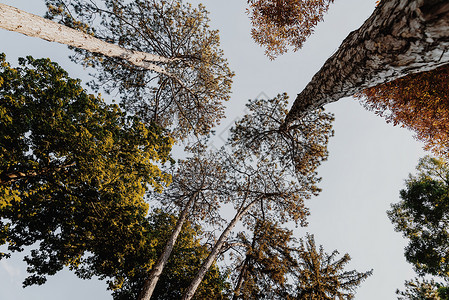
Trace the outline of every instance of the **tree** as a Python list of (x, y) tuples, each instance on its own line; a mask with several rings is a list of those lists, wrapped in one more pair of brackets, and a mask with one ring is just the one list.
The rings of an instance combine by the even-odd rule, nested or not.
[(355, 290), (366, 278), (372, 274), (372, 271), (360, 273), (354, 270), (348, 271), (344, 271), (344, 266), (350, 261), (350, 257), (347, 253), (337, 260), (338, 251), (335, 250), (330, 254), (325, 253), (322, 245), (317, 250), (313, 235), (307, 235), (305, 240), (301, 240), (297, 259), (299, 263), (295, 276), (296, 294), (292, 299), (312, 299), (310, 300), (332, 299), (353, 299)]
[(400, 125), (414, 131), (417, 139), (424, 142), (426, 151), (430, 149), (437, 155), (446, 156), (449, 152), (449, 128), (446, 121), (449, 117), (449, 97), (447, 90), (449, 87), (449, 65), (445, 65), (434, 70), (406, 76), (384, 84), (364, 90), (357, 96), (366, 108), (373, 111), (386, 118), (387, 122), (391, 122), (395, 125)]
[[(177, 218), (171, 214), (160, 210), (154, 210), (142, 224), (144, 228), (144, 234), (142, 238), (123, 242), (112, 240), (105, 241), (103, 248), (77, 269), (78, 274), (82, 274), (82, 278), (91, 278), (96, 275), (109, 281), (109, 287), (112, 291), (114, 300), (126, 300), (137, 299), (147, 278), (157, 259), (160, 255), (177, 222)], [(166, 265), (166, 270), (161, 276), (158, 284), (154, 291), (152, 299), (179, 299), (195, 274), (201, 261), (208, 253), (207, 245), (201, 242), (203, 234), (200, 227), (187, 221), (183, 226), (171, 256)], [(197, 299), (224, 299), (224, 292), (226, 288), (225, 274), (221, 273), (218, 267), (214, 264), (207, 274), (198, 291)], [(137, 247), (129, 247), (129, 245), (140, 245)]]
[(296, 262), (292, 254), (295, 250), (291, 244), (293, 240), (291, 231), (279, 227), (279, 225), (268, 220), (257, 219), (253, 223), (250, 231), (251, 237), (243, 231), (237, 235), (237, 239), (234, 243), (238, 247), (236, 251), (244, 253), (238, 257), (236, 263), (235, 285), (233, 295), (233, 300), (242, 299), (285, 299), (286, 292), (288, 288), (288, 276), (293, 268), (296, 266)]
[(400, 191), (401, 202), (391, 205), (392, 209), (388, 213), (389, 218), (395, 226), (395, 230), (400, 232), (410, 241), (405, 249), (405, 256), (407, 260), (414, 265), (414, 269), (421, 275), (429, 274), (439, 276), (446, 278), (449, 270), (448, 260), (449, 258), (449, 236), (448, 232), (449, 226), (449, 207), (448, 203), (449, 187), (449, 168), (447, 162), (442, 159), (432, 158), (427, 156), (420, 160), (417, 168), (418, 172), (416, 175), (410, 175), (408, 180), (406, 180), (406, 189)]
[[(61, 67), (47, 59), (19, 59), (19, 67), (13, 68), (5, 60), (5, 56), (1, 54), (0, 77), (0, 177), (0, 241), (8, 246), (10, 252), (21, 251), (28, 246), (32, 247), (31, 254), (25, 257), (32, 275), (25, 280), (24, 285), (45, 283), (46, 275), (52, 275), (66, 266), (75, 269), (85, 258), (88, 253), (97, 253), (108, 242), (115, 242), (131, 249), (140, 245), (131, 243), (144, 235), (142, 224), (148, 211), (148, 205), (144, 200), (145, 193), (152, 190), (159, 193), (170, 181), (170, 176), (157, 167), (170, 159), (169, 155), (173, 141), (163, 130), (152, 124), (145, 125), (136, 118), (125, 114), (115, 105), (106, 105), (101, 98), (85, 93), (78, 80), (71, 79)], [(123, 253), (117, 253), (115, 258), (120, 259)]]
[(248, 0), (249, 7), (248, 12), (253, 27), (251, 31), (251, 34), (256, 43), (266, 48), (265, 53), (271, 60), (287, 52), (289, 47), (293, 47), (294, 52), (299, 50), (307, 38), (313, 33), (313, 29), (319, 21), (323, 20), (323, 16), (327, 11), (329, 6), (334, 0), (307, 1), (295, 0)]
[(441, 285), (440, 283), (436, 283), (433, 279), (429, 280), (422, 279), (422, 281), (417, 278), (413, 279), (415, 280), (405, 281), (405, 291), (396, 290), (396, 294), (401, 296), (397, 298), (400, 300), (442, 300), (449, 299), (446, 293), (446, 288)]
[(13, 7), (0, 3), (0, 28), (20, 33), (32, 37), (37, 37), (52, 42), (56, 42), (70, 46), (80, 48), (92, 52), (114, 57), (119, 57), (128, 61), (133, 64), (142, 68), (160, 73), (170, 75), (163, 67), (154, 64), (158, 62), (163, 63), (168, 63), (175, 59), (160, 56), (153, 54), (127, 49), (101, 40), (81, 31), (74, 30), (69, 27), (56, 23), (33, 14), (28, 13)]
[(236, 287), (234, 291), (234, 299), (353, 299), (356, 289), (367, 277), (371, 275), (372, 271), (362, 273), (354, 270), (348, 271), (343, 270), (345, 266), (351, 259), (347, 253), (337, 260), (338, 251), (334, 250), (331, 254), (325, 253), (322, 246), (317, 249), (313, 235), (306, 234), (305, 239), (301, 239), (299, 243), (292, 237), (292, 232), (282, 228), (272, 222), (257, 220), (252, 232), (253, 237), (251, 242), (241, 234), (240, 243), (246, 251), (241, 265)]
[(67, 2), (63, 0), (47, 0), (48, 11), (47, 18), (57, 20), (59, 24), (0, 3), (0, 28), (63, 43), (76, 48), (77, 55), (71, 58), (87, 66), (97, 67), (96, 81), (91, 83), (93, 88), (104, 88), (107, 92), (120, 91), (122, 98), (122, 106), (128, 111), (138, 115), (147, 122), (154, 122), (167, 129), (172, 128), (174, 138), (183, 139), (191, 132), (198, 135), (207, 135), (223, 116), (224, 110), (222, 102), (228, 100), (233, 76), (219, 47), (218, 31), (209, 29), (207, 12), (202, 5), (195, 9), (179, 0), (166, 2), (158, 0), (132, 1), (126, 4), (116, 0), (103, 1), (103, 6), (93, 1), (76, 0)]
[(225, 185), (225, 172), (222, 167), (220, 159), (216, 154), (204, 152), (199, 155), (189, 158), (178, 163), (178, 168), (173, 177), (173, 183), (160, 195), (153, 195), (166, 207), (175, 206), (175, 211), (179, 210), (178, 214), (179, 216), (175, 226), (166, 242), (164, 248), (157, 261), (152, 267), (140, 293), (138, 299), (150, 299), (152, 296), (157, 284), (170, 257), (178, 238), (185, 223), (190, 221), (196, 223), (207, 218), (208, 225), (214, 225), (222, 219), (218, 215), (218, 208), (223, 204), (230, 201), (226, 199), (227, 194), (222, 187)]
[(286, 119), (284, 127), (288, 127), (289, 123), (309, 111), (346, 96), (351, 96), (367, 88), (391, 81), (409, 74), (432, 70), (449, 62), (449, 53), (445, 50), (448, 46), (449, 26), (449, 6), (446, 0), (382, 0), (371, 15), (359, 29), (349, 34), (347, 38), (343, 41), (336, 53), (330, 57), (301, 93), (297, 97)]
[(316, 169), (327, 156), (327, 142), (332, 133), (331, 123), (334, 117), (319, 110), (298, 121), (286, 131), (278, 129), (286, 116), (287, 95), (283, 94), (269, 100), (259, 100), (251, 101), (248, 105), (250, 112), (241, 121), (237, 122), (231, 133), (228, 143), (229, 154), (224, 149), (220, 150), (219, 157), (223, 157), (223, 167), (226, 171), (227, 175), (222, 187), (223, 191), (229, 198), (235, 209), (235, 216), (227, 223), (211, 249), (209, 255), (203, 262), (201, 267), (183, 297), (184, 300), (191, 299), (207, 271), (220, 254), (232, 230), (239, 221), (247, 222), (247, 218), (257, 216), (284, 223), (291, 220), (298, 224), (305, 225), (308, 212), (304, 205), (304, 201), (319, 193)]
[(74, 1), (54, 0), (47, 0), (48, 11), (46, 16), (67, 26), (92, 34), (99, 39), (113, 43), (125, 48), (151, 53), (172, 59), (165, 65), (165, 69), (170, 75), (152, 72), (115, 57), (109, 57), (78, 49), (73, 59), (78, 62), (96, 69), (94, 88), (100, 87), (108, 92), (119, 91), (122, 100), (121, 104), (126, 110), (135, 114), (145, 121), (154, 122), (167, 129), (171, 129), (173, 137), (183, 139), (190, 133), (206, 136), (224, 115), (223, 102), (229, 99), (233, 74), (230, 70), (219, 44), (218, 31), (209, 29), (208, 13), (202, 5), (194, 8), (180, 0), (172, 1), (150, 0), (135, 0), (126, 2), (114, 0), (98, 1), (78, 0)]

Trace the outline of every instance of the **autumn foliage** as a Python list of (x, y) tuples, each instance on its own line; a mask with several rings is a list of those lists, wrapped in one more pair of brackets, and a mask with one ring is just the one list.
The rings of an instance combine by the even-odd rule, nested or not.
[(307, 38), (313, 33), (313, 29), (319, 21), (323, 20), (323, 16), (327, 11), (329, 6), (334, 0), (248, 0), (249, 7), (247, 11), (250, 17), (253, 26), (251, 34), (256, 43), (266, 48), (265, 53), (271, 60), (287, 52), (290, 46), (295, 51), (299, 50)]
[(387, 122), (391, 122), (395, 125), (399, 125), (414, 131), (417, 139), (424, 142), (426, 150), (431, 150), (437, 155), (445, 155), (449, 154), (449, 98), (448, 90), (449, 84), (449, 65), (446, 65), (432, 71), (409, 75), (385, 84), (384, 84), (365, 90), (357, 96), (366, 108), (385, 118)]

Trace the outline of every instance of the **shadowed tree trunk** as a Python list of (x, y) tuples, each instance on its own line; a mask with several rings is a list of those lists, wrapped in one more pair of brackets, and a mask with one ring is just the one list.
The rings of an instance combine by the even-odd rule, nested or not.
[(297, 97), (286, 119), (284, 126), (288, 126), (295, 120), (302, 117), (308, 111), (338, 100), (343, 97), (351, 96), (364, 89), (394, 80), (408, 74), (432, 70), (449, 62), (449, 0), (382, 0), (374, 12), (358, 30), (354, 31), (344, 40), (336, 53), (330, 57), (301, 93)]
[(176, 58), (172, 59), (153, 54), (126, 49), (114, 44), (108, 43), (90, 35), (35, 15), (4, 4), (0, 3), (0, 28), (15, 32), (21, 33), (27, 36), (40, 38), (51, 42), (55, 42), (82, 49), (95, 53), (99, 53), (109, 57), (118, 57), (126, 60), (136, 66), (170, 76), (171, 74), (167, 73), (165, 69), (153, 63), (168, 63), (177, 60)]

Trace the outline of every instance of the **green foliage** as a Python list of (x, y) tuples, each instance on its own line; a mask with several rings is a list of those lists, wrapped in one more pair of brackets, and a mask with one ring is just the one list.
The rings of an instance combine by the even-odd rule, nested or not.
[(31, 246), (31, 253), (25, 259), (29, 266), (28, 270), (32, 275), (25, 280), (24, 285), (43, 284), (47, 275), (52, 275), (65, 266), (74, 269), (91, 260), (85, 255), (101, 256), (106, 245), (124, 249), (111, 255), (111, 261), (121, 261), (128, 251), (139, 249), (139, 241), (145, 234), (144, 222), (149, 208), (143, 197), (148, 190), (161, 191), (170, 181), (170, 176), (161, 171), (157, 165), (168, 160), (173, 141), (157, 126), (144, 124), (134, 117), (127, 116), (115, 105), (107, 105), (100, 98), (85, 93), (78, 80), (71, 79), (61, 67), (47, 59), (19, 59), (20, 66), (14, 69), (5, 60), (5, 55), (0, 55), (0, 80), (0, 216), (0, 242), (7, 244), (9, 252), (22, 251), (25, 246)]
[(122, 106), (128, 111), (138, 114), (142, 119), (153, 121), (165, 128), (170, 128), (176, 138), (185, 138), (188, 133), (203, 134), (207, 135), (224, 115), (223, 101), (228, 101), (233, 74), (229, 69), (227, 62), (219, 45), (218, 31), (209, 29), (208, 13), (201, 4), (196, 9), (182, 1), (146, 0), (120, 1), (114, 0), (96, 1), (78, 0), (74, 1), (54, 0), (45, 0), (49, 9), (46, 16), (68, 26), (90, 33), (107, 42), (117, 44), (125, 48), (158, 55), (170, 59), (169, 63), (164, 64), (165, 69), (174, 76), (159, 74), (137, 67), (120, 58), (111, 58), (77, 49), (77, 53), (72, 59), (97, 69), (96, 80), (91, 86), (95, 88), (101, 87), (108, 92), (119, 91), (122, 98)]
[[(109, 278), (110, 286), (113, 291), (114, 300), (136, 300), (153, 264), (157, 259), (176, 223), (176, 219), (173, 215), (159, 211), (154, 211), (144, 223), (145, 233), (141, 239), (118, 243), (114, 240), (105, 242), (101, 254), (94, 257), (78, 270), (88, 278), (96, 275), (102, 278)], [(199, 227), (187, 222), (183, 227), (172, 254), (164, 270), (153, 294), (152, 299), (179, 299), (195, 274), (201, 262), (208, 253), (207, 247), (200, 242), (202, 233)], [(222, 299), (225, 286), (225, 278), (215, 264), (209, 271), (198, 290), (197, 299)], [(123, 259), (116, 259), (118, 253), (127, 253)], [(139, 245), (139, 247), (129, 248), (130, 245)]]
[(405, 282), (405, 290), (403, 291), (397, 290), (395, 294), (399, 295), (398, 299), (401, 300), (443, 300), (447, 299), (446, 288), (437, 283), (433, 279), (429, 280), (414, 278), (416, 279)]
[(449, 251), (447, 250), (449, 246), (449, 236), (448, 232), (449, 226), (449, 168), (446, 160), (425, 156), (420, 162), (417, 168), (418, 172), (416, 175), (410, 176), (406, 183), (406, 189), (400, 191), (401, 202), (392, 205), (392, 209), (388, 213), (396, 231), (400, 231), (410, 241), (405, 250), (405, 256), (408, 261), (413, 264), (416, 271), (421, 275), (430, 274), (440, 276), (447, 278), (449, 273)]

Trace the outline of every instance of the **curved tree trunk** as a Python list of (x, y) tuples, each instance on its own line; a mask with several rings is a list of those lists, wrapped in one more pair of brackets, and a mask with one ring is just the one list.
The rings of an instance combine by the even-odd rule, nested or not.
[(177, 59), (168, 58), (153, 54), (126, 49), (114, 44), (108, 43), (101, 40), (90, 35), (33, 14), (28, 13), (13, 7), (0, 3), (0, 28), (19, 33), (32, 37), (37, 37), (51, 42), (55, 42), (82, 49), (95, 53), (99, 53), (109, 57), (118, 57), (128, 61), (133, 65), (165, 75), (172, 76), (164, 69), (153, 62), (168, 63)]
[(338, 100), (343, 97), (350, 96), (367, 88), (391, 81), (408, 74), (432, 70), (449, 62), (449, 0), (382, 0), (374, 12), (358, 30), (354, 31), (344, 40), (336, 53), (330, 57), (301, 93), (297, 97), (285, 121), (284, 127), (290, 125), (294, 120), (302, 117), (308, 111)]

